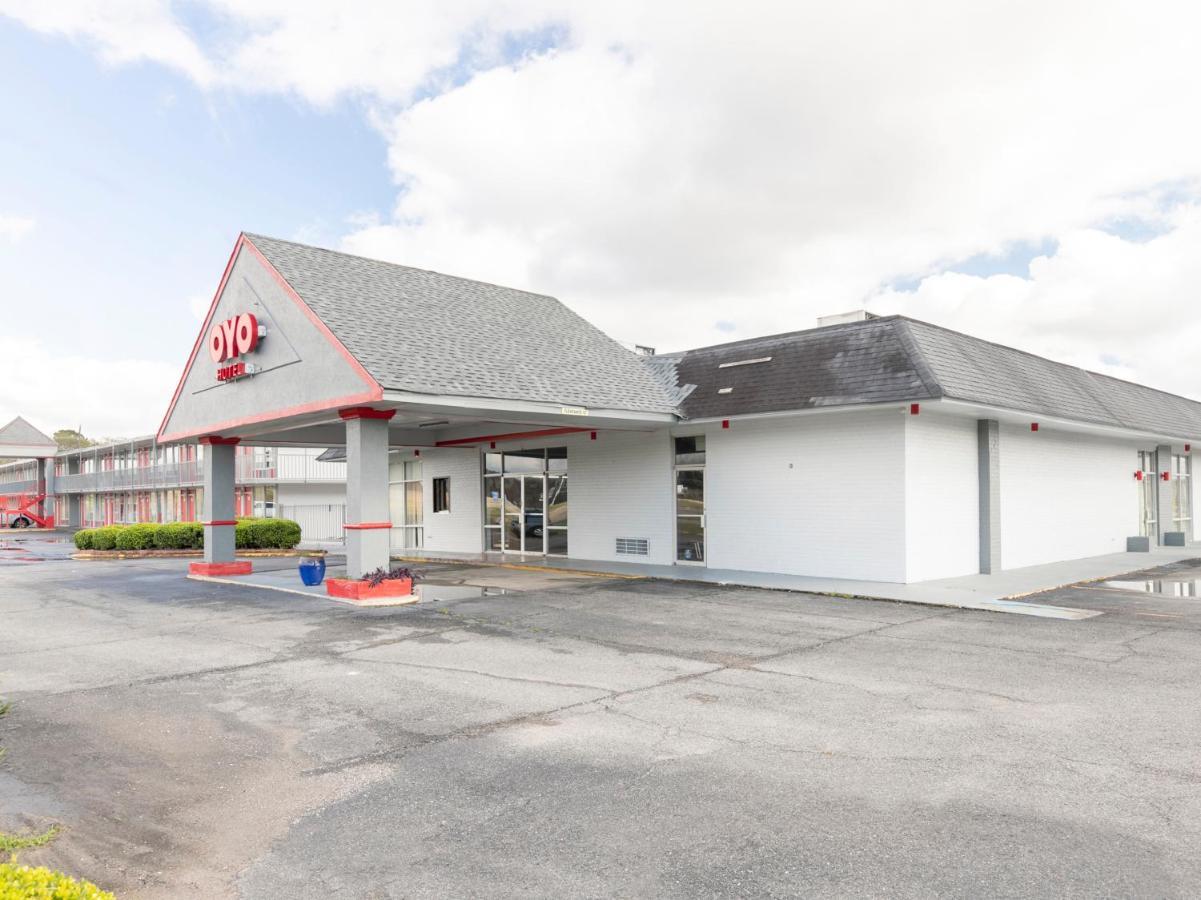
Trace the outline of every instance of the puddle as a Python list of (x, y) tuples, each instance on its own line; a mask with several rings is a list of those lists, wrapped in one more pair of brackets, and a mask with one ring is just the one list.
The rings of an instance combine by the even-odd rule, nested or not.
[(1138, 593), (1145, 593), (1179, 597), (1199, 597), (1199, 586), (1201, 579), (1174, 580), (1156, 579), (1140, 579), (1138, 580), (1113, 580), (1102, 582), (1103, 586)]

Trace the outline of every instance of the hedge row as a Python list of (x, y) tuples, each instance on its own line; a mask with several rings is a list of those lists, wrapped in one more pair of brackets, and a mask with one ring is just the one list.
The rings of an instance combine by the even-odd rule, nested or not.
[[(164, 549), (182, 550), (203, 548), (203, 526), (196, 522), (181, 523), (116, 525), (80, 530), (74, 534), (75, 546), (81, 550), (131, 550)], [(301, 527), (293, 520), (273, 518), (251, 519), (239, 519), (235, 527), (235, 546), (239, 549), (292, 549), (301, 541)]]

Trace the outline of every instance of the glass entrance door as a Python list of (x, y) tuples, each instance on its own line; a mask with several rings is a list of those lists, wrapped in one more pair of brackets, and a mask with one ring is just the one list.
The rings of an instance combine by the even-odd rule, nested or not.
[(705, 562), (705, 516), (704, 493), (704, 468), (698, 467), (676, 468), (676, 537), (678, 562), (699, 564)]
[(504, 504), (502, 538), (502, 549), (508, 552), (543, 553), (545, 549), (545, 480), (543, 475), (505, 475), (503, 479)]

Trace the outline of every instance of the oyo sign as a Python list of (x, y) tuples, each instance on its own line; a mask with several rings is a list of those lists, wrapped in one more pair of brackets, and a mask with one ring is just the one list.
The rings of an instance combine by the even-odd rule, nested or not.
[(253, 314), (243, 313), (213, 326), (209, 338), (209, 350), (212, 360), (219, 365), (217, 372), (217, 380), (222, 381), (230, 380), (253, 372), (253, 368), (240, 361), (232, 364), (220, 365), (225, 361), (254, 351), (265, 331)]

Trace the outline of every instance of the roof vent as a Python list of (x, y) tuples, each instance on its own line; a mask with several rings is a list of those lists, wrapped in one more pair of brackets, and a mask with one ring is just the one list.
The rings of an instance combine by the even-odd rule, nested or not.
[(723, 369), (741, 366), (759, 364), (769, 362), (773, 359), (769, 356), (750, 359), (735, 361), (720, 363), (718, 368)]
[(842, 324), (867, 321), (878, 318), (879, 316), (864, 309), (860, 309), (837, 314), (822, 316), (818, 317), (817, 322), (818, 327), (824, 327)]

